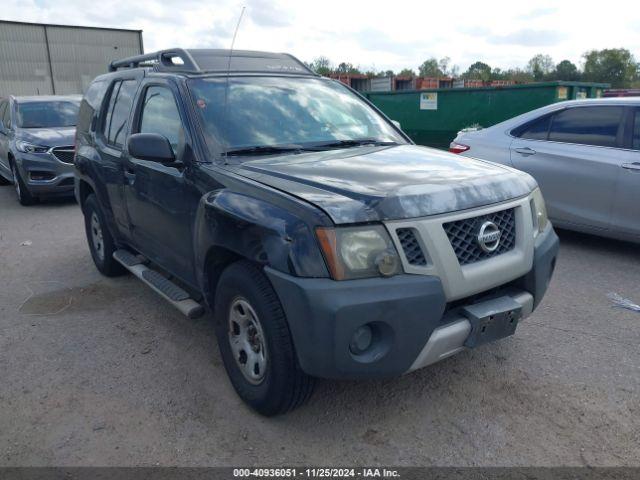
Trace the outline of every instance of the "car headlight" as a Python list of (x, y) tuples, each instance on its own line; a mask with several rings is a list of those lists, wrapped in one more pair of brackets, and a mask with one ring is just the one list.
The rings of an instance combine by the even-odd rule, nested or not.
[(539, 188), (536, 188), (533, 192), (531, 202), (531, 206), (532, 218), (534, 229), (534, 236), (543, 231), (546, 227), (548, 222), (548, 218), (545, 203), (541, 192)]
[(388, 277), (401, 272), (400, 259), (389, 235), (383, 225), (372, 225), (360, 227), (328, 228), (320, 227), (315, 230), (332, 278), (336, 280), (343, 280), (384, 276)]
[(49, 147), (38, 145), (33, 144), (23, 141), (16, 141), (16, 147), (20, 152), (25, 153), (43, 153), (47, 151)]

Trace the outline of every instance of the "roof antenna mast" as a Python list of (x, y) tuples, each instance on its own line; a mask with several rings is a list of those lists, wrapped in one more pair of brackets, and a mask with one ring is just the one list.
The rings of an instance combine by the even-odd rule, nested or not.
[(236, 38), (243, 16), (246, 7), (244, 5), (241, 10), (233, 36), (229, 52), (227, 66), (227, 71), (225, 88), (224, 99), (224, 110), (223, 108), (224, 116), (224, 141), (226, 145), (224, 152), (224, 163), (227, 164), (227, 152), (229, 147), (228, 136), (228, 127), (229, 123), (228, 118), (228, 97), (229, 81), (231, 62), (234, 47)]

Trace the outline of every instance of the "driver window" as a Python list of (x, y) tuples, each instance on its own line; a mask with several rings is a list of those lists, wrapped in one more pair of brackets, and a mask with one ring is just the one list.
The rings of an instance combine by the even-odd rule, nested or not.
[(156, 133), (162, 135), (168, 139), (173, 149), (174, 153), (177, 157), (184, 134), (178, 109), (172, 92), (167, 87), (151, 86), (146, 91), (141, 113), (140, 127), (139, 133)]

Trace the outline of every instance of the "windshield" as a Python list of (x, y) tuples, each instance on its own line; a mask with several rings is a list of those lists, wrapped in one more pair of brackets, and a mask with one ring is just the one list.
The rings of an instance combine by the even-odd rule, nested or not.
[(79, 107), (79, 102), (67, 101), (38, 101), (34, 102), (17, 103), (17, 123), (20, 128), (43, 128), (66, 127), (72, 127), (76, 126)]
[[(358, 141), (366, 141), (385, 143), (406, 143), (403, 137), (375, 111), (345, 87), (335, 82), (312, 78), (248, 77), (229, 79), (225, 105), (225, 91), (228, 79), (221, 78), (195, 79), (190, 81), (190, 87), (196, 106), (204, 125), (210, 145), (231, 151), (254, 147), (269, 147), (285, 145), (294, 145), (306, 147), (316, 144), (320, 147), (338, 143), (348, 146), (356, 146)], [(356, 141), (350, 145), (346, 145), (350, 141)]]

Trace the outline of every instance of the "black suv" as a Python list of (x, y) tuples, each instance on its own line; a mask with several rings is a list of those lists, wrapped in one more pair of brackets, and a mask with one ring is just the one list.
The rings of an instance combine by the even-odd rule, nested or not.
[(82, 101), (77, 132), (76, 167), (76, 197), (83, 210), (90, 252), (99, 271), (111, 277), (129, 270), (191, 319), (213, 310), (221, 356), (235, 390), (250, 405), (265, 416), (285, 412), (303, 403), (311, 394), (314, 378), (379, 378), (404, 374), (470, 348), (513, 334), (519, 321), (529, 315), (542, 299), (553, 271), (558, 244), (537, 185), (529, 175), (506, 167), (417, 146), (390, 120), (344, 84), (320, 77), (290, 55), (242, 51), (173, 49), (112, 62), (109, 73), (95, 79)]

